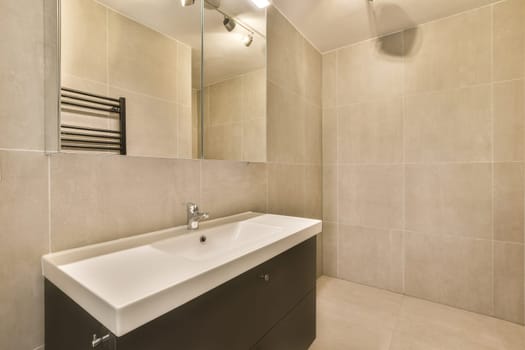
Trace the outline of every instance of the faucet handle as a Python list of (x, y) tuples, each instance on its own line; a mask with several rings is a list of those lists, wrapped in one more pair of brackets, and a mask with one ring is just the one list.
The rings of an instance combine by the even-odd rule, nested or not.
[(187, 203), (187, 208), (188, 212), (193, 213), (198, 212), (199, 209), (197, 204), (190, 202)]

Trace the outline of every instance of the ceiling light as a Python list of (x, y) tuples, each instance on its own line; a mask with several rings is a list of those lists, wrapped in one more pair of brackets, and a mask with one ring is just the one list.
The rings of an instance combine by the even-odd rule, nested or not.
[(247, 47), (251, 46), (252, 42), (253, 44), (253, 39), (254, 39), (252, 34), (246, 34), (248, 35), (244, 35), (242, 39), (243, 44)]
[(195, 0), (181, 0), (181, 5), (184, 7), (191, 6), (195, 4)]
[(225, 28), (226, 28), (228, 32), (230, 32), (234, 30), (236, 26), (236, 22), (230, 17), (225, 16), (224, 19), (223, 24)]
[(251, 0), (258, 8), (262, 9), (268, 7), (270, 5), (270, 1), (268, 0)]

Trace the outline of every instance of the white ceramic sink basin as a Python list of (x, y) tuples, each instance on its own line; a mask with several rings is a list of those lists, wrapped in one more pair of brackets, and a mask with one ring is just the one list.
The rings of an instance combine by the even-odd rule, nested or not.
[(251, 245), (270, 240), (277, 236), (283, 228), (250, 222), (238, 222), (236, 223), (228, 224), (169, 239), (154, 243), (151, 245), (154, 249), (190, 260), (197, 261), (208, 260), (233, 254), (238, 254), (250, 249)]
[[(47, 255), (42, 258), (44, 276), (117, 336), (121, 336), (176, 308), (321, 232), (321, 222), (317, 220), (266, 214), (246, 213), (204, 223), (200, 230), (190, 232), (183, 226), (119, 240)], [(200, 241), (205, 236), (205, 242)]]

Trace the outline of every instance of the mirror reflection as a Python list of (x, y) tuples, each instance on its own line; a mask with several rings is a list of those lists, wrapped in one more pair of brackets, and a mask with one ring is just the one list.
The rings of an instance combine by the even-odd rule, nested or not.
[[(265, 1), (241, 0), (204, 0), (204, 21), (205, 25), (204, 40), (204, 97), (203, 101), (204, 121), (203, 133), (204, 157), (208, 159), (239, 160), (261, 162), (266, 161), (266, 18)], [(196, 91), (197, 99), (202, 95), (200, 91)]]
[(201, 31), (201, 14), (199, 1), (159, 0), (148, 1), (128, 0), (67, 0), (61, 2), (61, 107), (60, 138), (62, 151), (87, 152), (107, 152), (140, 156), (183, 158), (199, 158), (199, 109), (192, 98), (192, 91), (200, 89)]

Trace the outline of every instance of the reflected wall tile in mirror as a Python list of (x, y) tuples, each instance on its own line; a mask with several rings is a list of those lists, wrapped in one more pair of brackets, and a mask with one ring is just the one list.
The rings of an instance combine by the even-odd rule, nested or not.
[(127, 121), (127, 137), (128, 155), (135, 156), (163, 157), (176, 158), (178, 154), (178, 105), (174, 103), (131, 92), (116, 88), (110, 88), (110, 96), (125, 96), (127, 101), (126, 105)]
[(61, 57), (62, 73), (75, 76), (84, 79), (107, 84), (107, 8), (94, 1), (88, 0), (68, 0), (61, 2), (61, 25), (62, 29), (61, 38)]
[(175, 102), (177, 101), (177, 41), (171, 39), (142, 25), (114, 12), (110, 11), (108, 16), (109, 58), (109, 83), (114, 86)]

